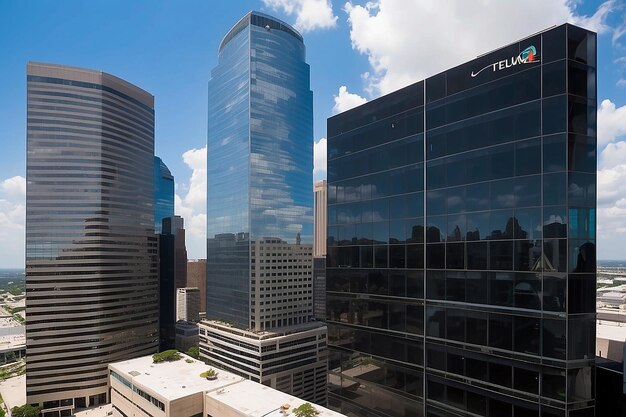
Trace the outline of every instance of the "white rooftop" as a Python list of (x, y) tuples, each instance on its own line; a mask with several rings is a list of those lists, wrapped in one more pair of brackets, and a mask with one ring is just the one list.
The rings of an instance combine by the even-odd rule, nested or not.
[[(207, 371), (210, 367), (201, 361), (193, 359), (181, 353), (182, 359), (171, 362), (153, 363), (151, 355), (111, 364), (110, 368), (114, 370), (134, 384), (142, 386), (159, 394), (159, 396), (170, 401), (200, 392), (218, 389), (229, 384), (243, 380), (243, 378), (223, 370), (218, 370), (219, 374), (216, 380), (210, 381), (199, 376), (202, 372)], [(188, 364), (187, 359), (193, 361)]]
[(597, 339), (604, 339), (617, 341), (622, 342), (626, 342), (626, 323), (621, 323), (604, 320), (598, 320), (596, 327), (596, 335)]
[[(295, 408), (307, 402), (301, 399), (266, 386), (248, 380), (239, 383), (225, 387), (216, 391), (206, 393), (207, 396), (232, 409), (237, 411), (243, 415), (251, 417), (283, 417), (286, 415), (281, 412), (280, 407), (284, 404), (289, 404), (288, 412), (290, 412)], [(311, 404), (319, 411), (318, 417), (345, 417), (344, 415), (315, 404)]]

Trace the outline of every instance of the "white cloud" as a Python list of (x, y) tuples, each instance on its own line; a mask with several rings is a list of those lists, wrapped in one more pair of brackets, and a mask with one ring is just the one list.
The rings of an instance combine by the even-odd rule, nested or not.
[(456, 65), (527, 35), (564, 22), (572, 22), (603, 33), (609, 30), (605, 22), (607, 15), (618, 6), (612, 1), (604, 2), (593, 16), (581, 16), (576, 13), (576, 2), (568, 0), (535, 0), (513, 1), (477, 0), (451, 0), (444, 2), (437, 2), (418, 0), (373, 0), (363, 5), (346, 3), (344, 9), (347, 13), (353, 49), (367, 55), (372, 71), (366, 79), (366, 91), (371, 91), (373, 96), (385, 94)]
[(313, 170), (314, 182), (326, 178), (327, 166), (327, 138), (321, 138), (318, 142), (314, 143), (314, 172)]
[(604, 99), (598, 109), (598, 146), (603, 146), (617, 139), (626, 134), (626, 106), (617, 107), (611, 100)]
[(12, 267), (17, 268), (23, 267), (25, 258), (24, 254), (25, 224), (25, 196), (26, 182), (24, 177), (20, 176), (16, 176), (4, 180), (0, 182), (0, 267), (8, 268)]
[(317, 29), (327, 29), (336, 27), (337, 16), (335, 16), (333, 12), (331, 0), (262, 0), (265, 6), (271, 8), (276, 11), (280, 9), (287, 15), (296, 15), (295, 28), (304, 33), (310, 31)]
[(348, 92), (347, 87), (342, 85), (339, 89), (338, 95), (335, 95), (334, 98), (335, 104), (333, 108), (333, 114), (337, 114), (358, 106), (367, 102), (367, 99), (356, 94)]
[(207, 170), (206, 166), (207, 154), (207, 146), (199, 149), (192, 149), (185, 152), (182, 156), (183, 160), (192, 171), (189, 181), (183, 186), (177, 187), (175, 198), (175, 213), (184, 218), (185, 223), (187, 252), (189, 258), (206, 258), (206, 180)]

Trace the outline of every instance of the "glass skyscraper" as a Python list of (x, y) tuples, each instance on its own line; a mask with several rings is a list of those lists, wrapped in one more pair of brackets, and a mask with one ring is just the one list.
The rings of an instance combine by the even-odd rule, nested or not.
[(594, 416), (596, 170), (596, 34), (568, 24), (534, 35), (329, 119), (328, 124), (328, 185), (327, 314), (330, 353), (329, 405), (351, 416), (490, 416), (539, 417)]
[[(263, 276), (254, 276), (254, 264), (262, 254), (253, 252), (255, 243), (269, 237), (277, 244), (308, 245), (311, 250), (313, 232), (312, 159), (312, 97), (309, 66), (305, 61), (305, 47), (301, 35), (287, 24), (259, 12), (251, 12), (242, 18), (226, 35), (220, 45), (218, 65), (213, 69), (209, 83), (207, 183), (207, 318), (227, 321), (243, 328), (260, 329), (301, 322), (307, 314), (304, 309), (285, 305), (281, 313), (271, 312), (264, 304), (265, 300), (256, 301), (265, 291), (269, 295), (270, 274), (284, 276), (285, 291), (287, 283), (287, 267), (269, 272), (270, 265), (263, 265)], [(289, 279), (303, 285), (309, 271), (289, 271)], [(263, 254), (273, 246), (268, 242), (262, 248)], [(290, 297), (289, 303), (296, 304), (294, 297)]]
[(105, 403), (109, 400), (108, 363), (154, 353), (158, 347), (158, 266), (153, 203), (154, 125), (153, 95), (121, 79), (102, 72), (58, 65), (29, 63), (27, 68), (26, 263), (26, 344), (27, 348), (26, 381), (27, 403), (43, 405), (45, 416), (73, 416), (73, 410)]
[(154, 156), (154, 229), (156, 234), (160, 234), (162, 231), (162, 220), (167, 217), (174, 217), (174, 178), (170, 171), (161, 158)]

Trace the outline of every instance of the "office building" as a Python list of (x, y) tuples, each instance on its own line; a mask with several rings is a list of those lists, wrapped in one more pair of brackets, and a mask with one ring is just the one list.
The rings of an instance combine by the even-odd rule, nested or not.
[(188, 351), (192, 347), (198, 347), (199, 343), (199, 327), (197, 323), (198, 322), (177, 321), (175, 325), (175, 349), (184, 352)]
[(162, 221), (164, 218), (174, 216), (174, 178), (170, 171), (161, 158), (154, 156), (154, 227), (156, 235), (162, 233)]
[(314, 187), (314, 246), (313, 257), (322, 257), (326, 255), (327, 210), (327, 181), (325, 180), (315, 182)]
[[(168, 417), (198, 416), (231, 417), (283, 417), (301, 405), (305, 404), (305, 400), (278, 391), (221, 369), (214, 380), (199, 376), (210, 369), (207, 365), (183, 354), (179, 360), (172, 362), (153, 363), (152, 357), (148, 356), (109, 365), (111, 394), (114, 416), (142, 416), (146, 415)], [(318, 417), (346, 417), (316, 404), (311, 404), (318, 412)]]
[(160, 295), (159, 306), (160, 341), (159, 346), (159, 351), (173, 349), (175, 345), (175, 324), (177, 320), (176, 300), (178, 288), (186, 287), (187, 265), (187, 257), (185, 241), (184, 219), (178, 216), (164, 218), (162, 222), (162, 232), (159, 236), (159, 280), (160, 284), (159, 291)]
[(327, 320), (329, 331), (329, 405), (347, 414), (378, 416), (594, 416), (595, 291), (596, 127), (596, 34), (568, 24), (537, 34), (328, 119), (328, 187)]
[(313, 315), (316, 320), (325, 320), (326, 316), (326, 256), (322, 257), (315, 257), (313, 260)]
[(158, 348), (158, 274), (157, 243), (154, 231), (153, 184), (154, 142), (154, 100), (151, 94), (121, 79), (103, 72), (51, 64), (29, 63), (27, 67), (26, 262), (26, 348), (27, 352), (26, 379), (27, 403), (42, 405), (46, 416), (70, 416), (74, 410), (108, 402), (108, 363), (153, 353)]
[[(283, 303), (297, 303), (302, 296), (294, 293), (291, 301), (277, 301), (278, 286), (295, 286), (299, 289), (311, 288), (311, 258), (313, 232), (312, 157), (312, 95), (302, 36), (289, 25), (265, 14), (251, 11), (234, 25), (221, 42), (218, 52), (218, 64), (212, 71), (209, 86), (207, 188), (207, 318), (226, 321), (244, 329), (260, 330), (304, 320), (301, 306), (293, 307)], [(255, 266), (258, 256), (285, 257), (290, 251), (299, 257), (308, 256), (308, 270), (290, 268), (288, 259), (280, 260), (280, 266), (271, 263)], [(293, 250), (286, 251), (286, 245), (292, 245)], [(284, 308), (277, 310), (276, 301)]]
[(222, 322), (214, 321), (201, 321), (200, 326), (200, 356), (209, 364), (298, 397), (320, 404), (326, 404), (326, 381), (327, 367), (326, 328), (323, 323), (315, 322), (267, 331), (257, 332), (238, 329)]
[(187, 286), (198, 288), (200, 296), (200, 312), (206, 312), (206, 259), (189, 259), (187, 265)]
[(180, 320), (194, 322), (199, 322), (200, 304), (200, 293), (198, 288), (193, 287), (177, 288), (176, 307), (177, 312), (176, 317), (177, 322)]

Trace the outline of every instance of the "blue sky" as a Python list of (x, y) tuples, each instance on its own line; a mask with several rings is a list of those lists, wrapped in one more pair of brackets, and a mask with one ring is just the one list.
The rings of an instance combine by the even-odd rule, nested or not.
[(177, 212), (187, 219), (189, 257), (204, 257), (204, 167), (207, 115), (207, 81), (216, 62), (219, 42), (232, 25), (250, 9), (264, 11), (295, 25), (304, 35), (314, 97), (314, 136), (317, 143), (315, 178), (324, 178), (326, 119), (333, 114), (433, 74), (526, 35), (565, 21), (575, 22), (599, 32), (598, 62), (599, 144), (599, 258), (626, 259), (626, 207), (626, 75), (625, 3), (617, 1), (528, 0), (523, 2), (460, 0), (429, 2), (421, 0), (391, 0), (357, 1), (304, 0), (212, 1), (207, 0), (161, 1), (0, 0), (0, 245), (0, 268), (23, 266), (23, 198), (25, 167), (26, 82), (25, 71), (27, 61), (49, 62), (101, 70), (119, 76), (155, 95), (156, 119), (156, 151), (173, 172), (177, 185)]

